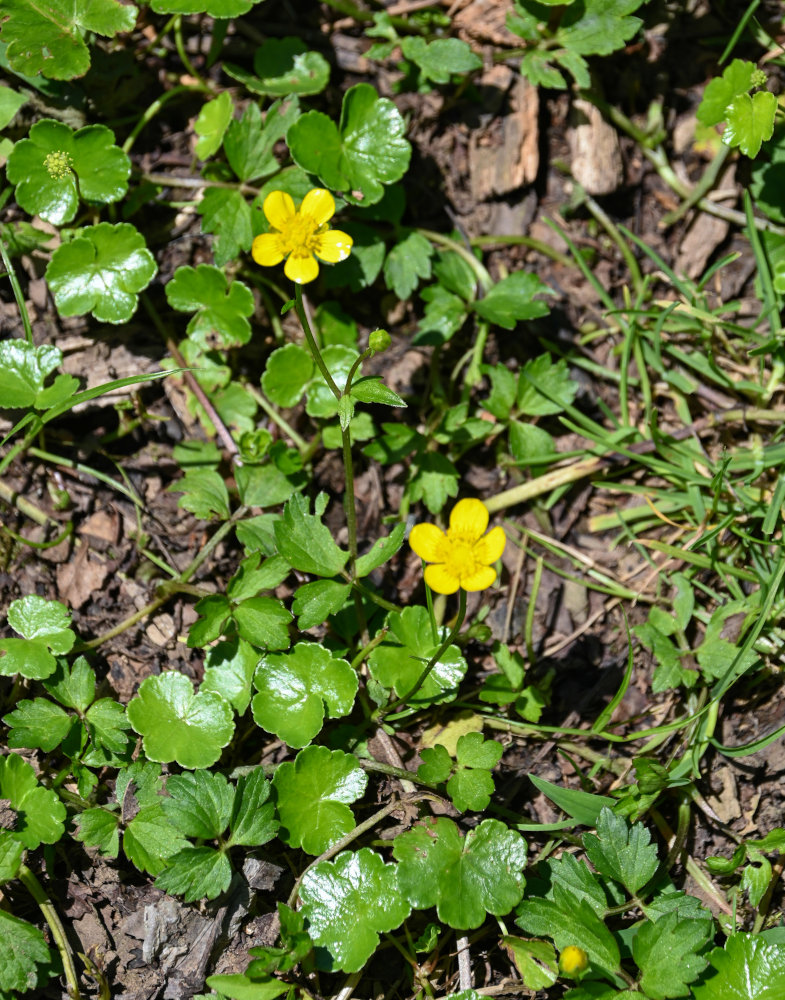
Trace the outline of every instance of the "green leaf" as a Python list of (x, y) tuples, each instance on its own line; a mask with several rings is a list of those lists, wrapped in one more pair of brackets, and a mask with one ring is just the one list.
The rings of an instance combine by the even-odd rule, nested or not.
[(43, 698), (37, 698), (31, 701), (26, 699), (19, 701), (14, 711), (3, 717), (3, 722), (11, 728), (8, 738), (8, 746), (12, 748), (37, 748), (49, 753), (65, 739), (76, 720), (59, 706)]
[(422, 500), (433, 515), (441, 511), (449, 497), (457, 496), (458, 490), (459, 474), (454, 464), (443, 454), (428, 452), (418, 457), (414, 467), (415, 471), (409, 487), (409, 495), (412, 503)]
[(65, 606), (56, 601), (48, 601), (36, 595), (29, 595), (11, 602), (8, 611), (8, 623), (22, 638), (0, 639), (0, 664), (0, 676), (16, 674), (33, 679), (42, 679), (51, 675), (56, 668), (55, 654), (64, 654), (70, 651), (75, 640), (75, 634), (69, 627), (72, 618)]
[(247, 641), (237, 636), (219, 643), (208, 650), (205, 660), (205, 671), (200, 690), (214, 692), (229, 702), (238, 714), (242, 715), (250, 704), (252, 678), (258, 661), (259, 655)]
[(17, 877), (21, 865), (24, 849), (24, 845), (17, 840), (9, 830), (0, 830), (0, 887)]
[(233, 64), (224, 64), (227, 74), (245, 85), (248, 90), (258, 94), (285, 97), (292, 95), (311, 95), (319, 93), (325, 88), (329, 80), (330, 70), (329, 64), (320, 53), (310, 50), (300, 38), (288, 36), (283, 38), (269, 38), (257, 49), (254, 58), (254, 75)]
[[(321, 373), (316, 371), (312, 382), (307, 389), (306, 412), (312, 417), (327, 418), (338, 415), (340, 404)], [(358, 352), (354, 349), (339, 345), (333, 345), (322, 350), (322, 357), (328, 370), (339, 391), (345, 387), (349, 372), (357, 360)]]
[(756, 67), (754, 63), (735, 58), (723, 71), (722, 76), (711, 80), (707, 85), (695, 116), (701, 124), (710, 127), (725, 121), (727, 107), (738, 97), (749, 92), (752, 88), (752, 75)]
[(448, 83), (452, 75), (469, 73), (482, 67), (482, 59), (474, 53), (467, 42), (454, 38), (437, 40), (427, 43), (421, 36), (406, 36), (401, 43), (401, 49), (405, 58), (410, 60), (418, 66), (424, 78), (429, 79), (437, 83)]
[(351, 386), (350, 396), (362, 402), (372, 403), (405, 408), (407, 405), (401, 397), (383, 383), (381, 376), (365, 376), (354, 381)]
[(213, 899), (228, 889), (232, 875), (232, 866), (226, 854), (208, 846), (194, 847), (188, 846), (169, 859), (167, 867), (156, 877), (155, 886), (171, 894), (182, 895), (186, 904), (202, 898)]
[(556, 452), (555, 444), (551, 435), (541, 428), (530, 423), (526, 423), (516, 420), (511, 420), (508, 429), (510, 454), (516, 464), (526, 466), (541, 463)]
[(82, 36), (85, 31), (111, 37), (121, 31), (129, 32), (133, 29), (138, 11), (136, 6), (112, 0), (47, 0), (47, 4), (35, 4), (25, 0), (3, 0), (3, 20), (0, 24), (0, 40), (7, 45), (6, 56), (13, 71), (24, 76), (35, 76), (39, 73), (51, 79), (62, 80), (84, 75), (90, 67), (90, 55)]
[(96, 676), (94, 672), (84, 656), (78, 656), (70, 668), (65, 660), (59, 660), (56, 671), (44, 681), (44, 686), (51, 696), (68, 708), (72, 708), (79, 712), (85, 712), (95, 697)]
[(445, 782), (451, 773), (453, 765), (453, 760), (445, 747), (441, 744), (437, 744), (432, 748), (425, 748), (419, 753), (423, 762), (418, 768), (417, 774), (420, 779), (430, 784), (436, 785)]
[(347, 973), (359, 971), (378, 947), (380, 933), (388, 933), (398, 927), (409, 914), (410, 906), (403, 898), (396, 884), (396, 865), (386, 864), (380, 856), (367, 847), (358, 851), (340, 853), (334, 862), (323, 862), (307, 870), (302, 882), (300, 894), (304, 904), (301, 911), (307, 920), (307, 930), (313, 940), (325, 953), (318, 957), (319, 964), (332, 971), (340, 969)]
[(246, 252), (250, 250), (253, 237), (251, 208), (241, 191), (211, 187), (205, 190), (203, 198), (197, 205), (197, 210), (202, 216), (202, 232), (216, 234), (213, 250), (216, 264), (222, 266), (237, 257), (241, 251)]
[(199, 138), (195, 145), (195, 154), (200, 160), (205, 160), (212, 156), (220, 147), (225, 133), (232, 118), (233, 110), (233, 103), (229, 91), (223, 91), (218, 97), (205, 103), (202, 107), (194, 125), (194, 129)]
[(15, 117), (17, 112), (29, 100), (24, 95), (16, 93), (14, 90), (4, 84), (0, 84), (0, 129), (5, 129)]
[(0, 340), (0, 389), (4, 407), (15, 408), (30, 408), (35, 404), (37, 396), (41, 393), (48, 375), (62, 363), (62, 351), (53, 345), (34, 346), (21, 339)]
[(128, 155), (114, 144), (114, 132), (102, 125), (90, 125), (75, 132), (65, 124), (51, 119), (43, 119), (33, 124), (28, 138), (17, 142), (8, 161), (8, 180), (17, 185), (15, 194), (18, 204), (31, 215), (38, 215), (57, 226), (72, 221), (76, 214), (80, 197), (86, 201), (99, 204), (115, 202), (123, 198), (127, 191), (131, 165)]
[(195, 772), (169, 776), (166, 785), (167, 796), (161, 800), (163, 811), (169, 822), (184, 836), (206, 840), (218, 839), (227, 827), (232, 813), (235, 792), (222, 774), (199, 770)]
[(752, 95), (743, 94), (736, 98), (726, 109), (726, 126), (722, 136), (722, 142), (731, 147), (738, 147), (742, 153), (751, 158), (757, 156), (763, 141), (771, 139), (773, 132), (775, 115), (777, 110), (777, 97), (768, 91), (759, 91)]
[[(414, 606), (389, 614), (387, 619), (389, 630), (387, 639), (373, 649), (368, 660), (369, 669), (375, 679), (387, 688), (393, 688), (398, 697), (403, 697), (414, 687), (422, 672), (441, 643), (441, 639), (434, 642), (427, 608)], [(452, 644), (442, 654), (420, 689), (410, 701), (411, 706), (421, 708), (426, 705), (454, 701), (459, 684), (467, 670), (467, 664), (458, 647)]]
[(554, 887), (558, 886), (577, 900), (585, 900), (595, 913), (602, 919), (608, 904), (606, 894), (597, 875), (591, 872), (583, 859), (578, 860), (571, 854), (565, 852), (558, 859), (550, 858), (545, 863), (552, 889), (548, 893), (549, 898), (553, 898)]
[(559, 975), (558, 962), (553, 946), (548, 942), (510, 936), (506, 936), (501, 939), (503, 945), (513, 959), (525, 986), (530, 990), (545, 990), (554, 984)]
[(218, 695), (209, 691), (194, 692), (191, 681), (181, 673), (171, 671), (146, 678), (127, 708), (128, 718), (135, 731), (142, 736), (146, 755), (151, 760), (166, 763), (175, 761), (185, 768), (208, 768), (217, 761), (223, 747), (229, 743), (234, 732), (233, 714), (230, 705)]
[(371, 84), (359, 83), (344, 93), (340, 123), (337, 127), (327, 115), (314, 111), (302, 115), (287, 131), (287, 141), (294, 161), (305, 170), (318, 176), (327, 188), (341, 192), (349, 202), (370, 206), (382, 199), (384, 186), (401, 179), (409, 164), (412, 148), (404, 137), (405, 125), (403, 119), (391, 100), (379, 97)]
[(446, 787), (454, 805), (460, 812), (471, 811), (481, 812), (487, 808), (495, 787), (493, 779), (488, 770), (458, 770), (449, 780)]
[(230, 517), (229, 496), (223, 477), (213, 469), (196, 467), (188, 470), (182, 478), (166, 488), (168, 492), (183, 493), (178, 502), (178, 507), (188, 510), (198, 518), (206, 520), (216, 517), (224, 521)]
[(32, 925), (0, 909), (0, 939), (3, 943), (3, 947), (0, 951), (0, 990), (6, 991), (17, 990), (25, 992), (38, 986), (39, 972), (36, 966), (49, 966), (52, 962), (52, 956), (41, 931)]
[(569, 51), (583, 55), (606, 55), (621, 47), (636, 34), (643, 23), (641, 19), (630, 15), (642, 5), (643, 0), (592, 0), (591, 3), (574, 3), (564, 12), (556, 37)]
[(429, 240), (416, 231), (410, 233), (389, 251), (384, 261), (384, 276), (387, 287), (392, 290), (399, 299), (408, 299), (417, 287), (421, 279), (431, 278), (431, 259), (433, 255), (433, 248)]
[(165, 14), (204, 14), (217, 19), (225, 19), (238, 17), (250, 11), (254, 4), (258, 4), (262, 0), (151, 0), (150, 6), (154, 12)]
[(707, 957), (697, 954), (712, 937), (712, 922), (701, 920), (682, 919), (677, 912), (673, 912), (655, 922), (647, 921), (641, 925), (633, 941), (633, 955), (640, 970), (639, 984), (646, 995), (654, 1000), (686, 996), (690, 993), (688, 984), (692, 983), (709, 963)]
[[(259, 105), (252, 102), (248, 104), (241, 119), (230, 121), (223, 143), (225, 154), (230, 165), (240, 180), (247, 182), (278, 172), (279, 165), (274, 153), (274, 146), (285, 134), (289, 127), (299, 116), (299, 104), (296, 97), (276, 101), (267, 111), (263, 123)], [(233, 76), (229, 65), (224, 63), (224, 70)]]
[(226, 596), (219, 594), (206, 596), (196, 603), (195, 610), (201, 616), (189, 629), (188, 646), (192, 648), (205, 646), (222, 635), (232, 610), (231, 604)]
[(310, 742), (321, 730), (325, 713), (332, 718), (342, 717), (351, 711), (358, 688), (357, 676), (346, 660), (333, 656), (329, 650), (316, 642), (297, 643), (289, 654), (264, 654), (254, 675), (254, 684), (258, 692), (252, 700), (252, 711), (255, 722), (268, 732), (274, 733), (291, 747), (300, 748)]
[(137, 308), (139, 292), (146, 288), (158, 270), (155, 260), (146, 246), (144, 238), (130, 223), (100, 223), (89, 228), (77, 230), (78, 235), (70, 242), (61, 244), (54, 253), (46, 271), (46, 279), (53, 293), (60, 316), (84, 315), (90, 311), (100, 322), (123, 323), (129, 320)]
[(497, 820), (485, 819), (464, 838), (453, 820), (442, 818), (427, 820), (395, 838), (392, 855), (398, 860), (398, 884), (404, 897), (418, 910), (436, 905), (439, 920), (460, 930), (478, 928), (488, 913), (502, 917), (521, 901), (525, 883), (523, 872), (526, 861), (526, 844), (522, 837)]
[(554, 363), (549, 354), (543, 354), (525, 364), (519, 377), (516, 405), (519, 412), (532, 416), (550, 415), (558, 413), (571, 404), (578, 392), (578, 385), (570, 376), (566, 361), (561, 359)]
[(331, 532), (320, 520), (327, 498), (321, 493), (315, 504), (315, 513), (311, 514), (309, 500), (301, 495), (294, 495), (286, 505), (280, 519), (275, 523), (274, 530), (278, 551), (294, 569), (324, 577), (331, 577), (339, 573), (347, 561), (349, 554), (338, 547)]
[(364, 577), (387, 562), (400, 548), (403, 543), (405, 524), (397, 524), (389, 535), (376, 540), (369, 552), (359, 557), (356, 562), (356, 571), (358, 578)]
[(511, 411), (516, 401), (518, 382), (516, 375), (506, 365), (498, 364), (493, 366), (485, 365), (481, 367), (482, 374), (488, 376), (491, 382), (491, 394), (483, 403), (483, 408), (500, 420), (505, 421), (509, 419)]
[(143, 807), (125, 827), (122, 844), (125, 855), (137, 868), (154, 876), (160, 873), (165, 867), (168, 859), (189, 846), (188, 842), (173, 828), (164, 815), (161, 803), (157, 803)]
[(483, 318), (507, 329), (514, 329), (518, 321), (534, 319), (548, 314), (549, 310), (545, 302), (534, 299), (534, 295), (547, 291), (547, 286), (533, 273), (516, 272), (495, 284), (482, 299), (477, 300), (474, 304), (475, 311)]
[(261, 382), (263, 391), (271, 402), (280, 407), (292, 407), (298, 403), (313, 376), (314, 364), (311, 354), (299, 345), (290, 343), (273, 351), (267, 360), (265, 369)]
[(278, 766), (273, 779), (277, 797), (277, 807), (282, 826), (280, 836), (290, 847), (300, 847), (309, 854), (320, 855), (355, 827), (354, 815), (348, 805), (362, 796), (367, 784), (367, 776), (353, 755), (321, 746), (311, 746), (299, 752), (294, 762), (284, 762)]
[(538, 790), (561, 809), (567, 813), (578, 825), (594, 826), (603, 808), (612, 808), (615, 803), (613, 799), (580, 790), (564, 788), (530, 773), (529, 778)]
[(236, 607), (232, 613), (239, 635), (254, 645), (270, 650), (287, 649), (290, 645), (288, 626), (292, 619), (291, 613), (283, 607), (282, 603), (271, 598), (258, 597), (245, 600)]
[[(228, 997), (232, 1000), (272, 1000), (291, 989), (290, 984), (274, 977), (269, 977), (262, 980), (249, 978), (246, 974), (217, 974), (207, 977), (206, 984), (213, 990), (218, 991), (220, 997)], [(215, 998), (215, 993), (210, 995)]]
[(187, 335), (203, 350), (226, 349), (247, 344), (251, 336), (251, 326), (248, 319), (254, 312), (254, 300), (250, 290), (243, 282), (235, 281), (229, 283), (221, 270), (206, 264), (201, 264), (196, 268), (185, 266), (178, 267), (165, 289), (167, 300), (172, 307), (180, 311), (195, 312), (187, 327)]
[(587, 832), (583, 837), (584, 848), (590, 861), (601, 874), (622, 884), (632, 896), (651, 879), (657, 870), (658, 862), (656, 846), (651, 843), (651, 833), (641, 824), (635, 824), (630, 827), (625, 819), (616, 815), (607, 807), (602, 809), (596, 823), (597, 835)]
[(521, 75), (535, 85), (546, 88), (563, 90), (567, 88), (567, 80), (551, 60), (555, 58), (555, 54), (548, 50), (542, 50), (535, 48), (530, 48), (522, 56), (520, 66)]
[(33, 767), (17, 754), (10, 753), (0, 759), (0, 799), (8, 799), (11, 808), (17, 813), (17, 822), (11, 834), (29, 850), (34, 850), (40, 843), (55, 844), (64, 834), (65, 807), (55, 792), (38, 784)]
[(780, 1000), (785, 973), (785, 945), (766, 943), (759, 934), (734, 933), (726, 942), (724, 950), (716, 947), (709, 956), (713, 971), (706, 975), (701, 984), (691, 987), (695, 1000)]
[(96, 847), (102, 855), (114, 858), (119, 854), (119, 834), (120, 814), (99, 807), (95, 807), (84, 810), (76, 816), (77, 827), (73, 837), (79, 841), (90, 847)]
[(585, 899), (578, 899), (560, 886), (554, 886), (554, 899), (531, 898), (523, 900), (518, 909), (516, 923), (527, 932), (539, 936), (551, 937), (560, 951), (569, 945), (576, 945), (584, 950), (592, 963), (610, 976), (618, 970), (620, 961), (619, 949), (614, 937)]
[(441, 344), (450, 339), (463, 325), (467, 315), (465, 302), (458, 296), (448, 291), (440, 285), (431, 285), (422, 290), (421, 297), (425, 303), (425, 316), (419, 327), (414, 344), (436, 345)]
[(276, 835), (279, 825), (275, 817), (275, 807), (270, 797), (271, 785), (265, 780), (264, 768), (260, 766), (238, 780), (234, 798), (234, 804), (230, 823), (231, 835), (227, 847), (240, 846), (255, 847), (265, 844)]
[(298, 627), (300, 631), (304, 631), (322, 623), (331, 615), (341, 610), (351, 590), (351, 585), (332, 580), (319, 580), (300, 586), (295, 593), (292, 609), (294, 614), (298, 615)]

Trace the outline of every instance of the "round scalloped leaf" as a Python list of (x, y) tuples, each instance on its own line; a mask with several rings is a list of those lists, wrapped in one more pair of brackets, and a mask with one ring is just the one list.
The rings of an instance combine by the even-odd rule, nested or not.
[(762, 935), (736, 933), (727, 940), (724, 949), (716, 948), (710, 953), (710, 963), (713, 971), (704, 976), (702, 983), (691, 987), (695, 1000), (780, 1000), (785, 979), (785, 945), (764, 941)]
[(187, 335), (203, 350), (226, 349), (247, 344), (251, 336), (251, 326), (248, 319), (254, 312), (253, 294), (245, 284), (239, 281), (228, 282), (223, 272), (213, 265), (201, 264), (195, 268), (188, 266), (178, 267), (165, 289), (167, 300), (175, 310), (195, 313), (187, 327)]
[(367, 777), (354, 756), (338, 750), (332, 751), (323, 746), (310, 746), (301, 751), (293, 762), (284, 762), (277, 768), (273, 780), (277, 795), (277, 809), (282, 825), (280, 837), (292, 847), (300, 847), (309, 854), (320, 855), (355, 827), (354, 815), (348, 805), (362, 796), (367, 784)]
[(17, 823), (11, 835), (30, 850), (36, 849), (40, 843), (55, 844), (63, 835), (66, 810), (55, 791), (45, 788), (38, 784), (33, 767), (15, 752), (0, 758), (0, 798), (8, 800), (12, 809), (17, 813)]
[(124, 4), (114, 0), (49, 0), (45, 3), (32, 3), (28, 0), (3, 0), (0, 24), (0, 41), (7, 44), (6, 56), (12, 69), (22, 75), (34, 76), (40, 73), (51, 79), (62, 80), (84, 75), (90, 67), (90, 54), (82, 35), (88, 31), (110, 37), (121, 31), (132, 31), (139, 9), (131, 4)]
[(0, 675), (18, 674), (33, 679), (42, 679), (50, 676), (57, 669), (54, 654), (64, 654), (70, 651), (75, 640), (75, 633), (70, 629), (71, 617), (65, 606), (56, 601), (49, 601), (36, 595), (29, 595), (11, 603), (8, 610), (8, 623), (22, 638), (0, 639)]
[(291, 407), (297, 404), (313, 376), (314, 364), (310, 353), (298, 345), (290, 343), (273, 351), (267, 360), (265, 370), (261, 382), (263, 391), (276, 406)]
[(288, 129), (286, 138), (294, 161), (305, 170), (318, 176), (327, 188), (341, 192), (347, 200), (356, 204), (371, 205), (381, 200), (385, 185), (400, 180), (409, 165), (411, 147), (405, 136), (405, 122), (391, 99), (380, 98), (372, 84), (360, 83), (349, 89), (344, 95), (339, 127), (324, 113), (313, 111), (303, 115)]
[(51, 344), (42, 344), (36, 347), (25, 340), (1, 340), (0, 345), (0, 397), (3, 401), (3, 406), (12, 407), (28, 407), (33, 406), (39, 393), (43, 388), (47, 378), (63, 360), (63, 351)]
[(296, 37), (288, 36), (280, 39), (274, 38), (267, 39), (257, 50), (254, 59), (254, 75), (235, 65), (225, 64), (224, 68), (228, 75), (240, 82), (249, 90), (256, 94), (286, 97), (292, 95), (311, 95), (319, 93), (325, 88), (329, 80), (330, 70), (329, 64), (320, 53), (309, 50), (303, 41)]
[[(339, 410), (339, 404), (334, 394), (321, 375), (317, 373), (307, 389), (306, 411), (309, 416), (326, 419), (336, 415)], [(323, 348), (322, 355), (325, 364), (339, 390), (343, 390), (350, 371), (360, 353), (353, 348), (340, 344), (334, 344)]]
[[(369, 668), (373, 677), (387, 688), (393, 688), (398, 697), (402, 697), (413, 688), (426, 665), (439, 646), (433, 642), (430, 619), (427, 609), (419, 605), (388, 615), (389, 640), (375, 647), (369, 658)], [(467, 664), (458, 647), (452, 644), (444, 652), (411, 702), (413, 706), (450, 701), (455, 698), (458, 686), (466, 672)]]
[(264, 0), (151, 0), (150, 6), (154, 12), (162, 14), (205, 14), (217, 19), (226, 19), (240, 16), (248, 12), (256, 4), (258, 4)]
[(63, 316), (81, 315), (90, 312), (101, 322), (126, 323), (137, 309), (138, 293), (147, 287), (157, 271), (157, 265), (142, 236), (134, 226), (128, 223), (113, 224), (101, 223), (93, 227), (79, 230), (76, 238), (60, 246), (55, 252), (47, 268), (45, 277), (53, 293), (59, 313)]
[(346, 660), (333, 656), (329, 650), (319, 644), (306, 642), (296, 644), (290, 653), (263, 655), (254, 677), (254, 684), (258, 692), (254, 697), (251, 704), (254, 721), (262, 728), (276, 735), (291, 747), (300, 748), (309, 743), (321, 730), (325, 714), (332, 718), (348, 715), (352, 708), (358, 686), (357, 675)]
[(164, 763), (175, 761), (183, 767), (191, 769), (209, 767), (219, 759), (222, 750), (230, 741), (234, 732), (234, 721), (231, 706), (220, 695), (207, 691), (195, 693), (190, 680), (183, 674), (173, 671), (145, 679), (127, 709), (128, 719), (136, 732), (142, 736), (146, 756), (153, 761)]
[(301, 912), (307, 921), (307, 931), (316, 945), (317, 965), (332, 971), (340, 969), (347, 973), (359, 971), (377, 948), (380, 933), (387, 933), (398, 927), (409, 914), (411, 908), (402, 896), (396, 884), (396, 865), (385, 863), (380, 856), (367, 847), (359, 851), (342, 853), (332, 862), (323, 862), (308, 870), (303, 879), (300, 892), (304, 905)]
[(17, 185), (15, 196), (19, 205), (30, 214), (37, 214), (56, 225), (71, 221), (75, 217), (80, 195), (84, 200), (101, 204), (115, 202), (123, 198), (127, 191), (131, 165), (127, 154), (114, 144), (114, 132), (102, 125), (90, 125), (75, 132), (65, 124), (51, 119), (43, 119), (32, 126), (28, 138), (17, 142), (8, 160), (7, 172), (9, 180)]
[(485, 820), (463, 838), (454, 821), (443, 817), (429, 820), (398, 836), (394, 841), (393, 854), (398, 862), (398, 883), (402, 893), (414, 907), (420, 909), (436, 906), (439, 919), (455, 929), (471, 929), (481, 926), (487, 912), (500, 917), (508, 913), (521, 901), (525, 884), (523, 874), (527, 853), (526, 844), (520, 834), (494, 819)]

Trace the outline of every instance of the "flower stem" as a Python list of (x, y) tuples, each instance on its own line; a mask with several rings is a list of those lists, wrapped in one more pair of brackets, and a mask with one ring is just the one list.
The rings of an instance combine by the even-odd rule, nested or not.
[(431, 672), (446, 651), (453, 642), (459, 633), (464, 621), (466, 612), (466, 591), (459, 589), (459, 608), (455, 623), (450, 633), (433, 655), (424, 669), (413, 687), (397, 701), (376, 713), (376, 719), (379, 720), (403, 706), (419, 692)]
[(26, 865), (22, 865), (18, 873), (18, 877), (38, 905), (44, 918), (50, 929), (51, 934), (60, 955), (68, 986), (68, 993), (72, 1000), (79, 1000), (80, 994), (78, 979), (70, 947), (67, 940), (63, 926), (57, 913), (48, 896), (35, 875)]
[(300, 285), (295, 283), (295, 302), (294, 307), (301, 324), (309, 349), (322, 376), (336, 399), (340, 400), (342, 394), (327, 368), (315, 338), (306, 314)]

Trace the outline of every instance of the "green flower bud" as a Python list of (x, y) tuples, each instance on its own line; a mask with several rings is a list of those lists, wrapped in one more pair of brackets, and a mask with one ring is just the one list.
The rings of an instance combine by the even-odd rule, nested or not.
[(391, 338), (388, 332), (382, 329), (377, 329), (370, 334), (369, 341), (369, 348), (378, 353), (386, 351), (391, 346)]
[(767, 81), (767, 74), (762, 69), (756, 69), (752, 72), (750, 81), (752, 87), (763, 87)]

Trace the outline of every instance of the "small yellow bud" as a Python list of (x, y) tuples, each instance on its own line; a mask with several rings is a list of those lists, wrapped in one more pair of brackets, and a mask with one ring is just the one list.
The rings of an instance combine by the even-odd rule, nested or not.
[(572, 978), (577, 977), (587, 969), (589, 963), (586, 951), (575, 945), (568, 945), (561, 952), (559, 959), (559, 968), (561, 973), (565, 976)]
[(58, 180), (63, 178), (72, 170), (72, 155), (64, 151), (53, 151), (46, 155), (44, 161), (44, 165), (51, 178)]

